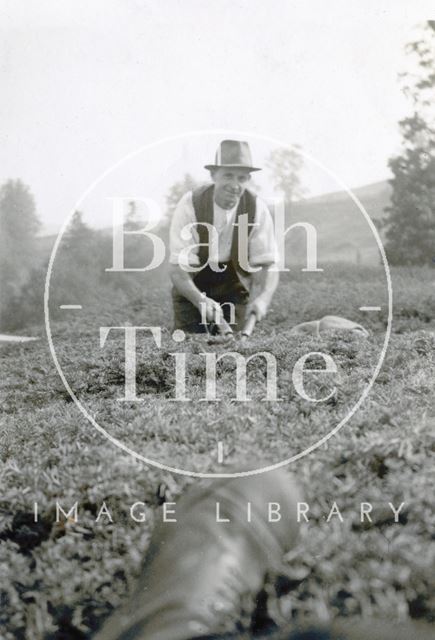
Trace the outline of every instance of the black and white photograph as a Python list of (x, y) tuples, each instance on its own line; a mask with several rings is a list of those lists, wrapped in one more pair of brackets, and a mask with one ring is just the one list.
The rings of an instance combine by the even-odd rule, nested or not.
[(0, 640), (428, 640), (435, 636), (435, 10), (432, 1), (388, 0), (164, 0), (0, 0)]

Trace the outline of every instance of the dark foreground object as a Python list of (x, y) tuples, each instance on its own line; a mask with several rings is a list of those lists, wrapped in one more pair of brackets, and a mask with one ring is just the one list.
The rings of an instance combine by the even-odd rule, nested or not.
[(423, 625), (391, 623), (377, 620), (349, 620), (347, 621), (338, 621), (327, 628), (313, 625), (298, 629), (283, 629), (268, 635), (231, 634), (204, 636), (188, 640), (435, 640), (435, 630), (427, 625)]
[[(154, 531), (148, 552), (135, 593), (123, 609), (113, 614), (95, 640), (251, 640), (265, 638), (276, 640), (430, 640), (435, 637), (432, 628), (393, 626), (384, 622), (366, 621), (349, 621), (337, 622), (327, 629), (315, 626), (302, 629), (288, 628), (261, 636), (235, 632), (241, 596), (247, 593), (254, 595), (261, 591), (267, 570), (279, 571), (283, 555), (293, 547), (297, 539), (299, 526), (296, 520), (297, 502), (303, 499), (292, 477), (281, 470), (269, 473), (242, 478), (228, 478), (210, 481), (206, 486), (190, 489), (182, 500), (177, 503), (176, 514), (168, 514), (169, 518), (176, 518), (178, 522), (163, 522), (161, 518)], [(281, 519), (269, 522), (269, 507), (271, 503), (280, 505)]]

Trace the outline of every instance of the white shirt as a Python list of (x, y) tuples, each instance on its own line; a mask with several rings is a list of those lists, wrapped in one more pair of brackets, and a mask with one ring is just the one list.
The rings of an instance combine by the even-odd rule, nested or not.
[[(186, 267), (186, 262), (180, 256), (181, 252), (189, 247), (193, 247), (188, 253), (187, 264), (192, 267), (199, 266), (198, 250), (199, 236), (197, 229), (197, 221), (192, 200), (192, 192), (188, 191), (180, 200), (175, 209), (171, 223), (169, 240), (170, 248), (169, 263)], [(254, 221), (255, 225), (251, 228), (248, 240), (248, 252), (249, 264), (253, 267), (273, 264), (278, 261), (278, 251), (275, 237), (272, 217), (265, 202), (257, 197), (256, 202), (256, 209)], [(218, 247), (213, 246), (213, 236), (208, 250), (211, 256), (217, 249), (218, 262), (228, 262), (231, 258), (231, 250), (235, 219), (238, 204), (231, 210), (223, 209), (214, 201), (213, 224), (218, 234)]]

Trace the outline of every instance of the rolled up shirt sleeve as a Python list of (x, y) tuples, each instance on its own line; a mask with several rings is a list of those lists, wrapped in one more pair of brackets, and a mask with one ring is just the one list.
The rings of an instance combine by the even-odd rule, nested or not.
[(199, 266), (198, 246), (194, 247), (189, 252), (185, 251), (192, 245), (198, 245), (199, 241), (199, 236), (196, 227), (196, 217), (194, 211), (192, 200), (192, 192), (188, 191), (179, 201), (174, 211), (170, 227), (169, 240), (169, 245), (170, 253), (169, 260), (170, 264), (177, 264), (183, 267), (189, 266), (194, 267)]
[(275, 236), (274, 223), (270, 212), (265, 202), (257, 197), (256, 202), (256, 208), (255, 223), (249, 236), (249, 261), (251, 266), (270, 266), (277, 263), (279, 259), (279, 254)]

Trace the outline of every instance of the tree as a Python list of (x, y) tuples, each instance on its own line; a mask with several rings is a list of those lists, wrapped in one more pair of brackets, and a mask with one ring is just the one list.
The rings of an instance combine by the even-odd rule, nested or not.
[(400, 154), (390, 159), (389, 165), (394, 177), (389, 181), (393, 189), (391, 201), (383, 221), (385, 232), (385, 249), (390, 263), (408, 265), (431, 264), (435, 254), (435, 61), (435, 21), (428, 21), (422, 28), (420, 39), (406, 46), (413, 68), (400, 76), (403, 84), (403, 91), (411, 102), (412, 114), (400, 121), (399, 125), (402, 136), (402, 149)]
[(196, 188), (199, 184), (189, 173), (185, 173), (182, 179), (176, 182), (170, 187), (166, 196), (166, 211), (160, 227), (160, 234), (166, 246), (169, 246), (169, 229), (174, 211), (179, 201), (184, 194)]
[(28, 187), (19, 180), (8, 180), (0, 189), (0, 273), (2, 289), (8, 289), (17, 292), (26, 281), (35, 262), (36, 243), (35, 238), (40, 225), (36, 212), (34, 199)]
[(103, 261), (103, 245), (101, 233), (93, 229), (83, 221), (82, 212), (75, 211), (62, 238), (53, 268), (50, 287), (51, 291), (50, 296), (53, 303), (52, 308), (64, 303), (66, 298), (74, 303), (91, 298), (95, 298), (101, 289), (100, 282), (104, 270)]
[(271, 152), (266, 162), (266, 166), (271, 170), (273, 182), (276, 190), (282, 192), (287, 203), (291, 203), (303, 194), (300, 177), (300, 172), (303, 166), (303, 158), (297, 145), (291, 149), (289, 148), (278, 148)]
[(81, 212), (75, 210), (67, 229), (64, 234), (62, 239), (63, 249), (68, 253), (73, 256), (77, 263), (83, 260), (86, 262), (93, 258), (92, 253), (92, 249), (95, 244), (97, 234), (90, 226), (83, 222), (83, 216)]
[(20, 302), (24, 288), (31, 278), (32, 270), (38, 262), (38, 255), (36, 235), (40, 225), (36, 212), (34, 199), (28, 187), (19, 180), (9, 180), (0, 189), (0, 326), (7, 328), (13, 328), (22, 322), (20, 315)]
[(167, 218), (170, 220), (174, 211), (176, 206), (183, 195), (187, 192), (195, 188), (199, 185), (192, 176), (188, 173), (186, 173), (183, 178), (183, 179), (173, 184), (170, 188), (166, 196), (167, 214)]
[(128, 208), (127, 212), (125, 216), (124, 229), (127, 231), (133, 231), (142, 229), (145, 225), (147, 221), (147, 213), (146, 207), (142, 207), (142, 216), (141, 213), (141, 207), (138, 207), (137, 201), (132, 200), (128, 202)]
[(124, 226), (125, 230), (131, 231), (139, 229), (140, 225), (138, 220), (137, 203), (133, 200), (128, 202), (128, 210)]

